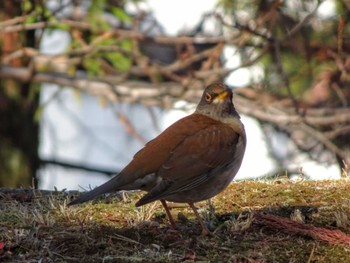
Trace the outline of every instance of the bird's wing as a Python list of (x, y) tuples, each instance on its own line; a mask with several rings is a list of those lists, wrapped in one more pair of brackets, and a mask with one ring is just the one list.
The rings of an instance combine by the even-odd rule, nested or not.
[(145, 189), (144, 184), (155, 184), (157, 179), (156, 176), (152, 177), (152, 174), (157, 173), (162, 166), (170, 157), (175, 148), (182, 143), (186, 138), (207, 127), (218, 122), (199, 114), (192, 114), (176, 122), (165, 130), (157, 137), (146, 144), (140, 151), (136, 153), (132, 161), (117, 175), (105, 183), (84, 194), (71, 202), (69, 205), (79, 204), (90, 200), (102, 194), (120, 190), (126, 190)]
[(183, 180), (186, 178), (191, 178), (191, 179), (209, 171), (217, 167), (224, 166), (232, 162), (233, 158), (234, 158), (235, 146), (238, 142), (239, 134), (237, 133), (230, 127), (222, 124), (216, 124), (208, 127), (187, 138), (179, 145), (175, 148), (170, 157), (164, 164), (158, 174), (164, 179), (171, 180)]
[(210, 179), (214, 170), (219, 171), (232, 163), (235, 157), (236, 147), (241, 135), (230, 127), (225, 124), (215, 123), (187, 137), (174, 149), (168, 159), (159, 170), (158, 174), (163, 180), (139, 201), (136, 205), (141, 205), (155, 200), (165, 198), (166, 196), (193, 189)]
[[(189, 137), (195, 138), (195, 134), (200, 133), (209, 127), (220, 123), (205, 116), (198, 114), (191, 114), (170, 126), (156, 138), (147, 143), (143, 149), (136, 153), (132, 161), (123, 169), (122, 173), (124, 176), (120, 180), (125, 185), (132, 184), (132, 182), (145, 176), (152, 173), (163, 174), (161, 171), (164, 167), (171, 165), (172, 167), (172, 162), (176, 161), (176, 151), (181, 151), (186, 152), (185, 147), (189, 148), (192, 142)], [(184, 164), (185, 168), (186, 164)]]

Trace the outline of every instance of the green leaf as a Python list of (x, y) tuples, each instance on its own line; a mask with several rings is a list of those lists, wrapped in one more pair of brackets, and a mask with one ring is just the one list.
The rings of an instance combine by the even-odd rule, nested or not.
[(117, 70), (124, 72), (130, 69), (131, 65), (131, 59), (120, 53), (105, 53), (104, 56)]
[(31, 11), (33, 6), (32, 5), (31, 1), (27, 0), (23, 0), (25, 1), (22, 1), (22, 10), (27, 13), (28, 12), (30, 12)]
[[(69, 27), (70, 28), (68, 24), (62, 23), (60, 23), (54, 26), (50, 27), (50, 29), (54, 30), (58, 30), (69, 31)], [(54, 22), (56, 22), (55, 20)]]
[(120, 47), (124, 49), (124, 50), (131, 51), (133, 46), (132, 45), (132, 41), (129, 39), (124, 39), (126, 40), (122, 40), (120, 43)]
[(100, 74), (101, 70), (100, 68), (100, 64), (97, 58), (92, 57), (90, 58), (85, 58), (83, 62), (83, 65), (87, 71), (88, 75), (92, 76), (96, 76)]
[(90, 24), (92, 26), (92, 30), (108, 30), (110, 27), (109, 23), (103, 19), (104, 7), (105, 9), (106, 4), (106, 0), (92, 0), (90, 6), (88, 10), (87, 20)]
[(36, 22), (37, 17), (35, 14), (26, 18), (25, 19), (23, 23), (26, 24), (31, 24)]
[(117, 17), (120, 21), (126, 23), (130, 23), (132, 20), (130, 16), (125, 12), (126, 11), (118, 7), (112, 7), (111, 10), (113, 15)]
[(34, 114), (34, 121), (38, 123), (40, 120), (41, 119), (44, 108), (41, 104), (36, 110)]

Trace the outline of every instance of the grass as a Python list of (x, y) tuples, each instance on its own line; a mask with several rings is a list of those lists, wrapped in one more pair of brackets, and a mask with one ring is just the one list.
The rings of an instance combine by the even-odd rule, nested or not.
[(135, 208), (134, 204), (143, 193), (125, 193), (122, 199), (102, 198), (91, 203), (67, 208), (66, 203), (72, 197), (72, 193), (0, 189), (0, 262), (180, 262), (309, 262), (348, 262), (350, 251), (350, 179), (330, 181), (301, 181), (295, 182), (285, 179), (269, 181), (245, 181), (232, 183), (225, 191), (208, 202), (201, 202), (196, 205), (214, 235), (208, 237), (200, 235), (201, 229), (192, 212), (185, 204), (172, 204), (172, 213), (177, 220), (178, 230), (170, 229), (162, 207), (158, 201), (140, 208)]

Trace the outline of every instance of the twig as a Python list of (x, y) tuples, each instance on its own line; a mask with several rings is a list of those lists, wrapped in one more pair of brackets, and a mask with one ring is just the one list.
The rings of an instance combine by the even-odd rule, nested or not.
[(332, 244), (341, 244), (346, 246), (350, 246), (350, 236), (343, 232), (339, 230), (332, 230), (320, 227), (316, 227), (312, 225), (297, 222), (290, 219), (274, 215), (267, 215), (260, 213), (254, 215), (256, 224), (264, 226), (274, 230), (282, 231), (286, 233), (307, 236), (317, 240), (323, 241)]
[(145, 144), (147, 141), (135, 128), (134, 126), (126, 115), (127, 114), (120, 113), (122, 112), (118, 112), (116, 113), (120, 122), (124, 125), (126, 132), (136, 139), (142, 143)]
[(341, 135), (349, 134), (350, 132), (350, 125), (345, 126), (341, 127), (335, 129), (328, 132), (324, 132), (324, 135), (329, 139), (333, 139)]
[(15, 18), (8, 19), (4, 21), (0, 22), (0, 33), (2, 30), (1, 28), (4, 28), (12, 26), (16, 24), (21, 23), (27, 19), (28, 18), (35, 14), (36, 11), (34, 11), (26, 15), (14, 17)]
[(281, 77), (285, 87), (287, 90), (288, 94), (291, 99), (293, 103), (294, 107), (296, 113), (299, 114), (299, 107), (298, 102), (294, 96), (291, 90), (288, 76), (287, 75), (284, 70), (281, 57), (280, 45), (280, 41), (277, 39), (276, 38), (273, 42), (274, 52), (273, 54), (276, 62), (278, 72)]
[[(92, 95), (101, 96), (105, 97), (108, 100), (113, 102), (122, 100), (130, 103), (139, 101), (147, 105), (155, 105), (159, 106), (161, 101), (160, 98), (165, 95), (168, 95), (172, 97), (185, 99), (191, 101), (196, 101), (196, 97), (190, 96), (183, 94), (183, 87), (181, 84), (174, 82), (168, 82), (156, 84), (142, 81), (127, 81), (117, 84), (112, 84), (99, 78), (79, 77), (71, 77), (65, 74), (51, 73), (36, 73), (35, 72), (31, 80), (31, 71), (26, 68), (22, 68), (4, 66), (0, 68), (0, 78), (10, 78), (25, 82), (30, 80), (41, 83), (45, 82), (50, 83), (54, 83), (63, 86), (72, 87), (88, 93)], [(198, 91), (198, 98), (200, 95), (200, 91)]]
[[(222, 36), (214, 37), (193, 37), (185, 36), (179, 37), (155, 36), (153, 37), (147, 36), (140, 32), (114, 28), (109, 30), (113, 35), (120, 38), (139, 39), (147, 39), (145, 38), (153, 39), (155, 43), (174, 44), (199, 44), (203, 43), (210, 44), (210, 43), (215, 44), (219, 42), (229, 42), (230, 39)], [(0, 27), (0, 32), (4, 33), (24, 31), (31, 30), (41, 29), (53, 27), (67, 26), (81, 30), (86, 31), (88, 30), (103, 34), (107, 32), (105, 30), (101, 30), (93, 29), (92, 25), (86, 22), (64, 19), (60, 21), (39, 22), (28, 24), (13, 25), (4, 27)]]
[(301, 128), (311, 136), (316, 139), (326, 147), (332, 152), (334, 153), (342, 160), (348, 165), (350, 164), (350, 160), (349, 157), (346, 152), (342, 150), (338, 147), (332, 142), (323, 134), (305, 123), (301, 123), (300, 126)]
[(307, 16), (297, 24), (289, 31), (287, 35), (285, 35), (283, 39), (279, 42), (285, 42), (289, 40), (292, 37), (304, 27), (306, 23), (308, 23), (310, 20), (315, 14), (317, 10), (322, 2), (323, 1), (317, 0), (317, 3), (315, 7)]
[(345, 17), (343, 16), (341, 16), (339, 20), (338, 27), (338, 31), (337, 42), (338, 52), (339, 56), (342, 56), (343, 50), (343, 39), (345, 24)]
[(106, 169), (101, 167), (85, 165), (85, 164), (74, 163), (65, 161), (61, 161), (53, 159), (45, 159), (43, 158), (39, 161), (44, 165), (55, 165), (67, 168), (74, 169), (82, 170), (90, 172), (95, 172), (105, 174), (111, 176), (116, 174), (120, 171), (118, 171), (115, 169)]
[(350, 122), (350, 108), (345, 111), (341, 111), (335, 116), (331, 114), (328, 116), (321, 115), (319, 116), (309, 115), (305, 114), (302, 118), (299, 114), (291, 114), (287, 112), (281, 110), (277, 108), (272, 105), (268, 106), (258, 105), (254, 101), (250, 101), (238, 95), (235, 96), (237, 109), (242, 113), (251, 116), (255, 117), (262, 121), (268, 122), (281, 125), (292, 124), (292, 123), (297, 124), (306, 121), (308, 124), (326, 126), (330, 126), (335, 124), (348, 123)]

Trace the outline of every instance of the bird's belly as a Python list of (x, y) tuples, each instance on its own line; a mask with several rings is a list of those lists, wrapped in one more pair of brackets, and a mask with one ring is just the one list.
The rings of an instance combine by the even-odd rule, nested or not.
[(223, 191), (232, 181), (237, 172), (237, 167), (232, 167), (232, 166), (224, 172), (219, 175), (217, 175), (199, 186), (194, 189), (177, 193), (173, 195), (168, 196), (164, 199), (167, 201), (183, 203), (192, 202), (197, 202), (209, 199)]
[(223, 191), (226, 187), (230, 184), (237, 173), (241, 165), (243, 158), (245, 148), (245, 144), (242, 140), (237, 147), (237, 151), (233, 162), (228, 166), (220, 173), (219, 173), (200, 185), (190, 190), (178, 192), (178, 193), (164, 197), (163, 199), (167, 201), (183, 203), (193, 202), (197, 202), (209, 199)]
[(127, 185), (123, 186), (123, 190), (138, 190), (149, 191), (158, 184), (161, 179), (154, 173), (150, 173), (152, 174), (147, 174), (146, 176), (138, 178), (131, 183)]

